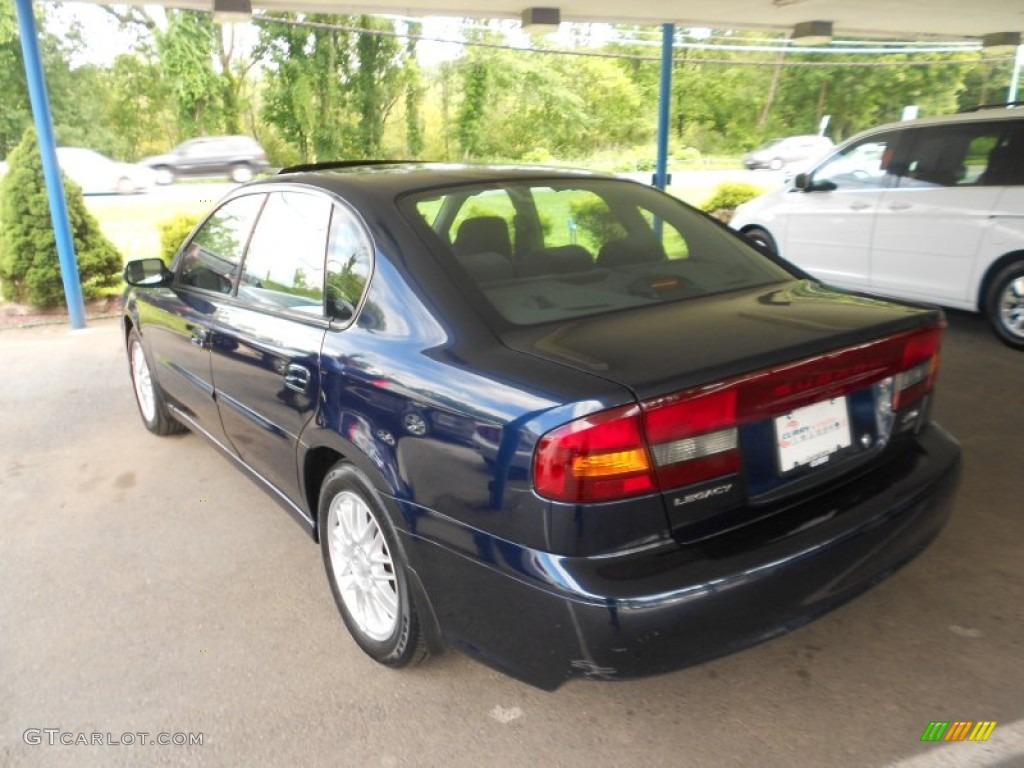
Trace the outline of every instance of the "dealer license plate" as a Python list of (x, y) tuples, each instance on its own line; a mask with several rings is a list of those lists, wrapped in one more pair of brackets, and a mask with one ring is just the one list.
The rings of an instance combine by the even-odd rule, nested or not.
[(846, 397), (839, 397), (796, 409), (775, 419), (775, 432), (780, 471), (784, 474), (806, 466), (812, 467), (827, 463), (834, 454), (851, 445), (851, 434)]

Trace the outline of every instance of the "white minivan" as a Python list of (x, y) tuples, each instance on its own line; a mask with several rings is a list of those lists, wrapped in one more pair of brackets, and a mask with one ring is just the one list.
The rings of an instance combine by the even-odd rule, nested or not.
[(887, 125), (856, 135), (807, 172), (796, 176), (788, 187), (752, 200), (738, 208), (729, 225), (828, 284), (984, 313), (1001, 339), (1009, 345), (1024, 349), (1024, 110), (999, 107)]

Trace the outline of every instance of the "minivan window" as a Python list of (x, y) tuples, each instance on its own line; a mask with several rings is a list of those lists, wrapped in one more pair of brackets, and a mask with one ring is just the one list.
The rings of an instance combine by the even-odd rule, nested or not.
[(835, 154), (814, 172), (814, 184), (832, 183), (838, 189), (850, 188), (861, 189), (886, 186), (889, 164), (894, 152), (898, 137), (897, 133), (888, 133), (868, 137), (847, 147)]
[(1019, 160), (1024, 149), (1020, 136), (1022, 122), (1004, 121), (976, 122), (922, 127), (914, 130), (900, 169), (900, 187), (921, 187), (988, 186), (1021, 183), (1021, 176), (1024, 171), (1024, 161)]

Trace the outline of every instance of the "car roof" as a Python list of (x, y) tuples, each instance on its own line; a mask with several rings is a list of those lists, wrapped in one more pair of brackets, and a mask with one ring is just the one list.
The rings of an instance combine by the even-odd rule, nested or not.
[(356, 192), (372, 192), (378, 194), (395, 195), (444, 187), (501, 182), (552, 179), (618, 179), (612, 175), (583, 170), (537, 166), (449, 164), (426, 162), (394, 162), (368, 161), (364, 165), (357, 161), (332, 168), (330, 163), (313, 166), (300, 166), (295, 170), (286, 169), (275, 176), (253, 182), (246, 187), (252, 188), (283, 183), (309, 185), (332, 191), (343, 196)]
[(1005, 120), (1024, 120), (1024, 109), (1018, 108), (982, 108), (974, 111), (966, 111), (948, 115), (933, 116), (897, 122), (888, 123), (863, 132), (858, 135), (865, 135), (885, 130), (906, 129), (925, 126), (972, 123), (977, 122), (981, 123)]

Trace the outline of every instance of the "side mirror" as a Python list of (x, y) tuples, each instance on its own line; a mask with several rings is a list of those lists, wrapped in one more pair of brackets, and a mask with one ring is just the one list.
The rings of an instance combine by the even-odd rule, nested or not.
[(836, 190), (837, 186), (834, 182), (827, 180), (815, 181), (812, 174), (806, 173), (800, 173), (794, 179), (793, 184), (794, 188), (806, 192), (824, 192)]
[(128, 285), (137, 286), (156, 287), (167, 284), (170, 280), (172, 274), (167, 268), (162, 260), (158, 258), (147, 258), (130, 261), (125, 266), (123, 274), (124, 280)]

